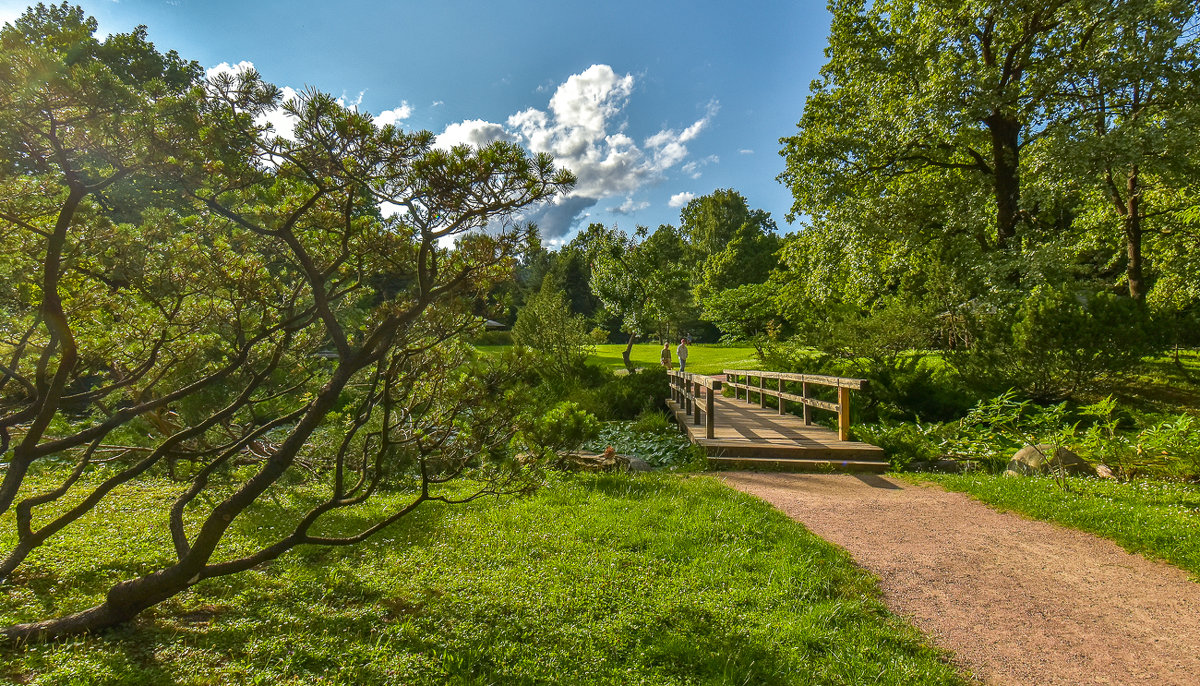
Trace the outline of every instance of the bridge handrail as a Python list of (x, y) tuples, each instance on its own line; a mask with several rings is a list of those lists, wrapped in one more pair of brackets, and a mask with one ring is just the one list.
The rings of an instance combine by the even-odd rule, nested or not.
[(870, 382), (865, 379), (794, 373), (775, 372), (756, 370), (723, 370), (724, 375), (752, 376), (796, 382), (809, 383), (834, 387), (843, 387), (855, 390), (864, 390)]
[[(776, 397), (779, 415), (785, 414), (787, 401), (796, 402), (803, 404), (803, 418), (806, 425), (812, 424), (811, 408), (835, 412), (838, 417), (838, 428), (839, 440), (848, 441), (850, 437), (850, 390), (863, 390), (868, 384), (868, 380), (843, 377), (750, 370), (722, 370), (727, 377), (726, 386), (733, 389), (735, 399), (739, 399), (739, 390), (745, 390), (746, 402), (750, 402), (750, 392), (758, 393), (760, 406), (765, 408), (765, 397)], [(809, 383), (838, 388), (838, 399), (836, 403), (827, 402), (809, 396)], [(801, 394), (797, 395), (784, 390), (785, 382), (801, 383)], [(776, 381), (776, 389), (766, 388), (768, 378)], [(751, 377), (758, 377), (758, 386), (751, 385)], [(745, 383), (738, 382), (738, 377), (745, 377)]]
[[(674, 370), (668, 370), (671, 399), (679, 404), (687, 415), (692, 415), (694, 424), (698, 425), (702, 423), (701, 416), (703, 415), (706, 437), (712, 439), (715, 435), (715, 394), (722, 390), (722, 381), (709, 376)], [(703, 395), (703, 410), (697, 401)], [(700, 393), (702, 388), (706, 389), (704, 393)]]

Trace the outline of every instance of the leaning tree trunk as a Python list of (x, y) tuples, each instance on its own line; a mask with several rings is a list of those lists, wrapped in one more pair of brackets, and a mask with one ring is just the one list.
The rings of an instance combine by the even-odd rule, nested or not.
[(631, 361), (631, 356), (632, 350), (636, 337), (636, 333), (630, 333), (626, 348), (622, 353), (623, 361), (626, 368), (629, 372), (633, 372), (634, 368)]
[[(232, 521), (253, 503), (285, 473), (317, 427), (336, 404), (342, 392), (356, 371), (370, 360), (365, 354), (350, 361), (343, 361), (319, 393), (307, 406), (304, 415), (258, 472), (236, 491), (212, 509), (189, 548), (179, 556), (179, 561), (168, 567), (141, 577), (118, 583), (110, 588), (103, 603), (79, 612), (61, 617), (0, 628), (0, 636), (11, 642), (46, 639), (101, 630), (129, 621), (145, 610), (181, 592), (204, 578), (207, 565)], [(284, 540), (273, 546), (274, 558), (294, 546)]]

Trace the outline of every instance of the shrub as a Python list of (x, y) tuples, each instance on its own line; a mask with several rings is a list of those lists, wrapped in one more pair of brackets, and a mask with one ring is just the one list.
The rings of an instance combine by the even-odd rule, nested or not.
[(1134, 367), (1153, 347), (1146, 308), (1133, 300), (1106, 292), (1092, 293), (1067, 286), (1057, 287), (1042, 286), (1035, 289), (1013, 308), (978, 308), (967, 318), (973, 341), (966, 351), (950, 358), (967, 382), (995, 391), (1012, 388), (1037, 401), (1051, 401), (1071, 397), (1080, 392), (1104, 386)]
[(594, 342), (586, 327), (584, 318), (571, 313), (565, 294), (560, 290), (545, 287), (529, 299), (519, 313), (512, 334), (514, 342), (538, 352), (544, 362), (544, 368), (561, 377), (569, 376), (583, 366), (594, 347)]
[(519, 432), (516, 438), (530, 453), (553, 460), (553, 455), (561, 451), (572, 452), (577, 450), (586, 442), (599, 435), (600, 425), (596, 417), (570, 401), (559, 403)]
[(488, 330), (481, 333), (471, 341), (474, 345), (483, 346), (504, 346), (513, 344), (513, 335), (511, 331), (503, 330)]
[(631, 430), (637, 433), (661, 433), (674, 430), (676, 429), (676, 425), (672, 418), (664, 412), (655, 410), (642, 412), (630, 426)]
[(669, 393), (669, 384), (666, 370), (659, 368), (651, 368), (625, 375), (613, 376), (606, 382), (598, 387), (577, 389), (570, 398), (600, 418), (608, 420), (632, 420), (644, 412), (662, 410)]

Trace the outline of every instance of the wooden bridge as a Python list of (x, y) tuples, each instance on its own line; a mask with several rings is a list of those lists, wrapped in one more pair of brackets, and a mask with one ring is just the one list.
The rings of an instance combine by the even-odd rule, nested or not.
[[(849, 440), (850, 391), (865, 388), (866, 380), (825, 376), (742, 370), (724, 370), (725, 380), (715, 377), (670, 370), (671, 394), (668, 404), (692, 442), (705, 448), (710, 465), (718, 468), (761, 469), (784, 471), (849, 471), (884, 472), (888, 467), (883, 450), (877, 446)], [(838, 417), (838, 432), (812, 423), (813, 410), (835, 411)], [(813, 396), (814, 387), (836, 388), (836, 401), (823, 400)], [(802, 405), (802, 417), (788, 413), (789, 402)], [(723, 396), (723, 388), (733, 390), (733, 398)]]

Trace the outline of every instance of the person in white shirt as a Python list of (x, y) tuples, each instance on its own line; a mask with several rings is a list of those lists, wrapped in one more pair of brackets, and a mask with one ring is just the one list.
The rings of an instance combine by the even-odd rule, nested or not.
[(685, 371), (685, 368), (688, 354), (687, 339), (681, 339), (676, 352), (679, 360), (681, 372)]

